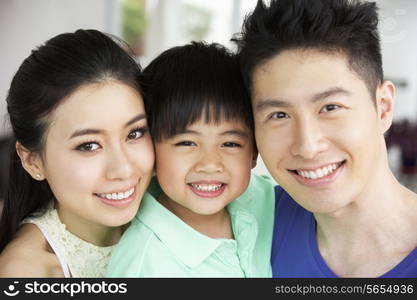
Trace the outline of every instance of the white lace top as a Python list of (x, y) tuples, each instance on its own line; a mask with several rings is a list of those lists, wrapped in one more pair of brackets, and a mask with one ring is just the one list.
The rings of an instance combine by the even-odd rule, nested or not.
[(65, 225), (60, 220), (56, 209), (51, 207), (42, 214), (35, 214), (25, 219), (22, 223), (31, 223), (37, 225), (41, 231), (60, 261), (65, 277), (104, 277), (108, 263), (110, 259), (111, 251), (115, 246), (101, 247), (94, 245), (79, 238), (67, 230)]

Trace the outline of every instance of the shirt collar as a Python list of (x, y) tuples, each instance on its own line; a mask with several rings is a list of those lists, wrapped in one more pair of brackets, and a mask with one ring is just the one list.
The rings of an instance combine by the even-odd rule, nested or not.
[(158, 202), (156, 198), (161, 194), (161, 190), (157, 182), (156, 178), (153, 178), (149, 187), (143, 198), (137, 218), (146, 225), (150, 227), (155, 234), (173, 253), (177, 257), (186, 265), (191, 268), (196, 267), (215, 251), (218, 246), (222, 243), (222, 239), (216, 239), (210, 238), (200, 233), (192, 228)]

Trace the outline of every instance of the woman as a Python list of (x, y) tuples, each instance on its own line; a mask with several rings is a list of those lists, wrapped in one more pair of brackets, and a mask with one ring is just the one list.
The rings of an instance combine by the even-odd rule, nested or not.
[(16, 141), (12, 154), (10, 169), (10, 180), (0, 224), (0, 277), (100, 277), (104, 275), (112, 247), (118, 242), (125, 226), (134, 216), (151, 177), (154, 160), (153, 146), (147, 130), (146, 116), (138, 80), (141, 68), (121, 47), (105, 34), (95, 30), (79, 30), (74, 33), (61, 34), (49, 40), (26, 58), (13, 78), (7, 99), (7, 107)]

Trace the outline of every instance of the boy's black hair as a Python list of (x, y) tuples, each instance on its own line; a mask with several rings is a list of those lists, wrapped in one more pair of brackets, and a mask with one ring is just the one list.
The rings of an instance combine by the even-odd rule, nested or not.
[(383, 79), (382, 61), (379, 36), (377, 28), (378, 20), (377, 8), (375, 2), (366, 2), (354, 0), (271, 0), (268, 8), (262, 0), (258, 0), (256, 8), (245, 20), (240, 35), (236, 35), (232, 40), (237, 43), (241, 66), (246, 86), (251, 89), (253, 72), (255, 68), (269, 59), (285, 50), (300, 49), (315, 49), (326, 52), (335, 53), (340, 52), (346, 55), (348, 61), (348, 65), (365, 83), (372, 96), (374, 96), (376, 87)]
[(200, 120), (217, 123), (223, 120), (241, 120), (253, 133), (253, 119), (250, 99), (243, 82), (239, 68), (237, 57), (224, 47), (216, 43), (208, 44), (201, 42), (193, 42), (186, 45), (172, 48), (165, 51), (152, 61), (143, 71), (141, 79), (141, 84), (145, 95), (144, 99), (149, 125), (154, 141), (158, 142), (162, 140), (184, 132), (188, 126)]

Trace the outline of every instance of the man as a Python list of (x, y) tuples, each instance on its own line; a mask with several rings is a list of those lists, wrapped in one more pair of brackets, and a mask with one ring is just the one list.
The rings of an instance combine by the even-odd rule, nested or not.
[(276, 189), (276, 205), (274, 239), (271, 262), (274, 277), (417, 277), (417, 195), (400, 184), (389, 169), (384, 134), (391, 127), (395, 89), (393, 83), (383, 80), (382, 61), (377, 27), (378, 17), (375, 3), (343, 0), (271, 0), (269, 7), (259, 0), (255, 10), (245, 21), (241, 36), (236, 38), (243, 73), (252, 98), (258, 149), (270, 173), (280, 185)]

